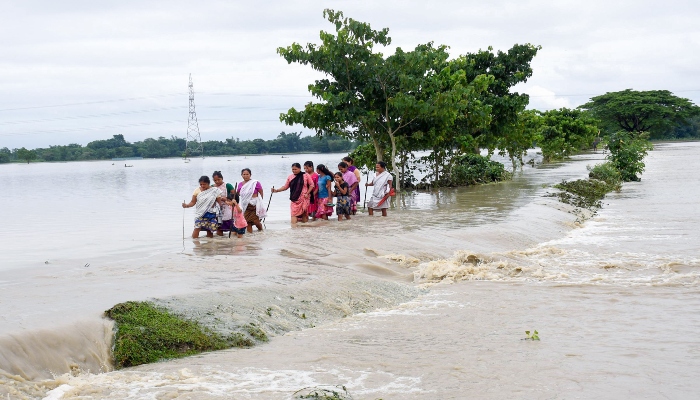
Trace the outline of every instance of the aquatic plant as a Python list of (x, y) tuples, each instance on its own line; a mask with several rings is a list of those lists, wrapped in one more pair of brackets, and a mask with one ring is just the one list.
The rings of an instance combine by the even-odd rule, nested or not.
[(216, 333), (196, 322), (185, 319), (171, 313), (166, 309), (149, 302), (137, 302), (132, 301), (118, 304), (105, 312), (105, 316), (115, 321), (116, 330), (113, 351), (114, 362), (116, 369), (154, 362), (165, 359), (178, 358), (206, 351), (217, 350), (235, 347), (249, 347), (254, 345), (253, 341), (238, 332), (226, 337)]
[(539, 341), (540, 340), (537, 329), (536, 331), (535, 329), (532, 333), (529, 330), (525, 331), (527, 337), (522, 340), (531, 340), (535, 341), (535, 340)]

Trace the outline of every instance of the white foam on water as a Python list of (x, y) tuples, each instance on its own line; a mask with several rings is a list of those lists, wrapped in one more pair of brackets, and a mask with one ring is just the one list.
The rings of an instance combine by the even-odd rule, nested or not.
[(97, 375), (85, 374), (77, 376), (66, 375), (56, 378), (61, 385), (45, 394), (44, 400), (59, 400), (83, 398), (87, 396), (95, 396), (102, 399), (150, 399), (177, 398), (182, 395), (188, 395), (200, 398), (231, 398), (235, 393), (235, 398), (258, 398), (268, 396), (275, 398), (291, 398), (294, 393), (304, 388), (317, 387), (330, 387), (327, 382), (334, 381), (336, 386), (352, 387), (352, 394), (367, 395), (375, 394), (382, 395), (401, 393), (420, 393), (420, 377), (397, 376), (386, 372), (371, 369), (357, 370), (338, 368), (329, 369), (315, 368), (309, 370), (256, 368), (250, 367), (242, 368), (234, 372), (205, 367), (196, 372), (184, 367), (171, 373), (119, 371)]

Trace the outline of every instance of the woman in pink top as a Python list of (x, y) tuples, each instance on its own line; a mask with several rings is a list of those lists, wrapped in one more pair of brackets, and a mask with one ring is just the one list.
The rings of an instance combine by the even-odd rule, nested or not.
[(314, 170), (314, 165), (312, 161), (306, 161), (304, 164), (304, 169), (307, 174), (311, 177), (314, 184), (314, 190), (311, 192), (309, 208), (308, 209), (308, 213), (315, 221), (316, 217), (315, 213), (318, 209), (318, 203), (317, 205), (318, 197), (318, 182), (319, 178), (318, 174)]
[(359, 184), (359, 182), (355, 174), (349, 170), (349, 165), (344, 162), (339, 162), (338, 167), (339, 171), (342, 175), (344, 182), (347, 183), (350, 189), (349, 195), (351, 200), (351, 205), (350, 203), (351, 210), (356, 210), (356, 203), (359, 199), (355, 199), (352, 194), (355, 190)]
[(313, 181), (310, 176), (302, 171), (299, 162), (292, 164), (292, 174), (288, 176), (285, 185), (278, 189), (272, 189), (272, 193), (284, 191), (290, 188), (290, 200), (291, 222), (294, 226), (301, 218), (302, 222), (308, 222), (308, 210), (311, 194), (315, 188)]

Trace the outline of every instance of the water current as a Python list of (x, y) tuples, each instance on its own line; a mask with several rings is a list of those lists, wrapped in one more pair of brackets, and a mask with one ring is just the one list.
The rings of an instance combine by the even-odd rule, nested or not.
[[(580, 213), (544, 194), (554, 191), (546, 185), (587, 176), (586, 166), (604, 161), (601, 153), (580, 155), (567, 162), (528, 167), (507, 183), (429, 192), (409, 192), (396, 199), (387, 219), (362, 214), (350, 221), (313, 222), (290, 230), (286, 193), (273, 195), (266, 231), (239, 238), (182, 239), (183, 212), (179, 202), (190, 197), (199, 176), (221, 169), (227, 181), (236, 181), (241, 168), (250, 167), (266, 189), (283, 184), (291, 162), (310, 160), (336, 165), (340, 155), (316, 155), (209, 158), (185, 164), (180, 160), (135, 160), (131, 169), (118, 162), (0, 165), (0, 215), (4, 228), (0, 236), (0, 395), (10, 398), (83, 399), (208, 399), (237, 398), (286, 399), (305, 386), (344, 385), (355, 399), (548, 398), (695, 398), (700, 389), (700, 315), (699, 186), (700, 143), (661, 143), (649, 154), (642, 182), (626, 183), (620, 193), (610, 193), (595, 216)], [(155, 299), (185, 314), (226, 307), (238, 307), (236, 318), (256, 318), (271, 329), (271, 342), (248, 349), (233, 349), (112, 372), (110, 353), (112, 325), (101, 317), (102, 311), (121, 301)], [(526, 329), (538, 330), (541, 341), (524, 341)], [(303, 320), (283, 311), (291, 307), (306, 310)], [(184, 212), (185, 236), (191, 232), (191, 209)], [(257, 310), (280, 310), (259, 317)]]

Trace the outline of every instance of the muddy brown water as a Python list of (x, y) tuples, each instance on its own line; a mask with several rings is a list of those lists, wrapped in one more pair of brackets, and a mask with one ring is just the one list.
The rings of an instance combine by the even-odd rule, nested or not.
[[(183, 167), (174, 160), (143, 161), (144, 174), (111, 169), (111, 162), (0, 167), (2, 216), (13, 229), (2, 236), (3, 271), (0, 280), (0, 393), (12, 398), (205, 399), (230, 398), (287, 399), (299, 388), (322, 385), (345, 385), (355, 399), (502, 398), (694, 398), (700, 389), (696, 376), (700, 373), (700, 316), (699, 185), (700, 143), (658, 144), (649, 155), (643, 179), (607, 196), (599, 213), (587, 220), (545, 195), (544, 185), (586, 176), (586, 166), (603, 161), (602, 153), (578, 156), (569, 162), (526, 169), (511, 182), (430, 193), (411, 193), (397, 199), (388, 219), (360, 215), (352, 221), (319, 222), (289, 230), (284, 196), (274, 198), (268, 231), (238, 240), (220, 238), (181, 241), (182, 214), (170, 207), (193, 189), (182, 169), (194, 177), (216, 164), (217, 158), (200, 161), (204, 165)], [(382, 291), (378, 281), (421, 288), (420, 295), (400, 304), (348, 315), (313, 327), (297, 324), (290, 331), (273, 336), (269, 343), (245, 350), (236, 349), (110, 372), (109, 353), (111, 326), (99, 313), (119, 301), (155, 298), (181, 299), (178, 307), (198, 308), (213, 302), (212, 293), (243, 296), (236, 302), (251, 309), (273, 305), (276, 287), (281, 294), (311, 286), (321, 305), (371, 290), (389, 305), (393, 291)], [(55, 192), (57, 211), (39, 219), (21, 217), (38, 206), (32, 182), (43, 182)], [(282, 184), (289, 159), (258, 159), (266, 187)], [(527, 329), (538, 330), (541, 341), (523, 340)], [(153, 199), (147, 208), (136, 201), (140, 198)], [(109, 192), (110, 182), (118, 182), (117, 194)], [(59, 227), (76, 220), (74, 231)], [(89, 223), (105, 217), (106, 224)]]

